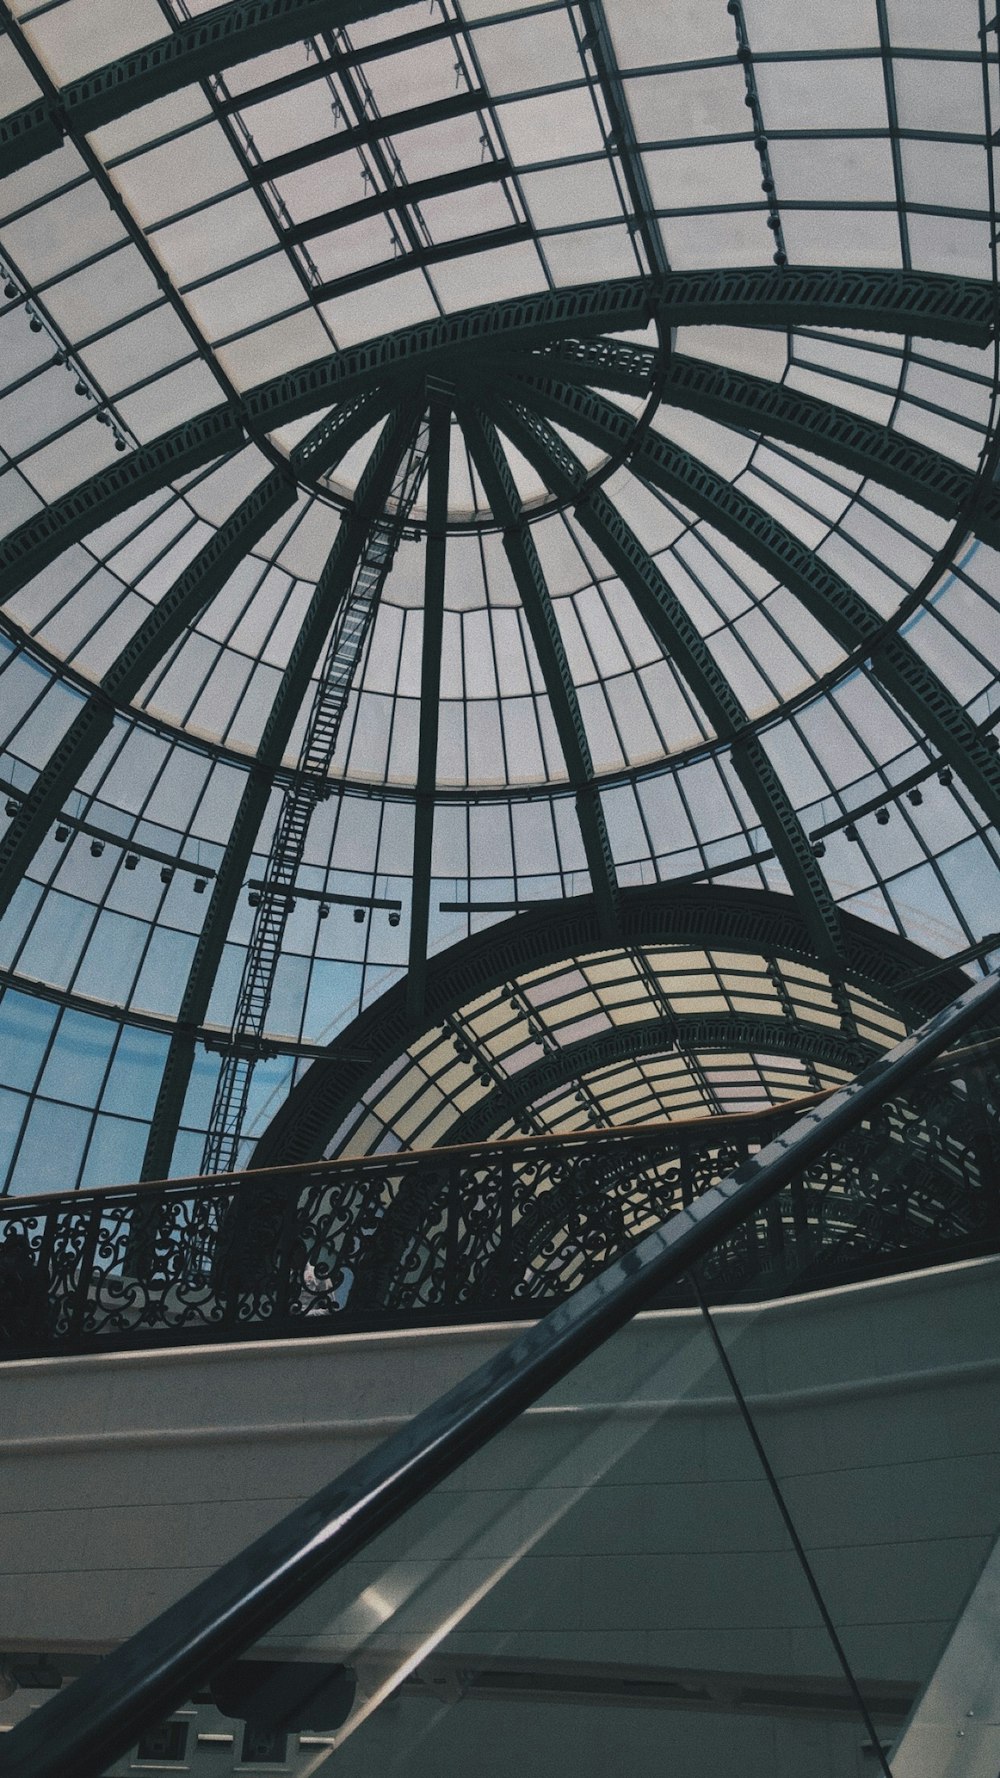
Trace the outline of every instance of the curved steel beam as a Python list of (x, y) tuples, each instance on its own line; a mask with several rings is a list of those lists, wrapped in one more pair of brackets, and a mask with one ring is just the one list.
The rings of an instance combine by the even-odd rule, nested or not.
[(672, 272), (656, 277), (602, 281), (514, 298), (423, 322), (371, 340), (272, 379), (246, 393), (246, 414), (253, 423), (273, 425), (277, 414), (291, 419), (344, 396), (362, 384), (413, 367), (421, 372), (432, 368), (435, 357), (467, 354), (471, 364), (483, 353), (514, 339), (519, 347), (565, 335), (590, 335), (641, 328), (658, 319), (666, 328), (687, 323), (773, 328), (801, 324), (821, 324), (918, 335), (981, 346), (988, 343), (998, 322), (998, 303), (991, 283), (932, 274), (822, 268), (779, 269), (766, 267), (704, 272)]
[(194, 1056), (196, 1028), (204, 1022), (218, 967), (259, 828), (267, 807), (274, 772), (279, 763), (339, 602), (349, 587), (369, 531), (382, 510), (417, 421), (415, 402), (393, 413), (376, 444), (360, 483), (355, 503), (343, 521), (300, 626), (265, 726), (230, 833), (192, 960), (153, 1115), (143, 1166), (143, 1178), (166, 1177)]
[(220, 5), (128, 55), (100, 67), (60, 88), (57, 102), (38, 101), (8, 116), (0, 124), (0, 178), (59, 147), (67, 129), (88, 132), (220, 71), (325, 30), (343, 28), (362, 19), (399, 9), (405, 0), (240, 0), (234, 4)]
[(329, 472), (379, 421), (384, 419), (394, 404), (402, 398), (402, 390), (398, 386), (385, 384), (373, 389), (360, 389), (336, 406), (290, 453), (289, 460), (293, 473), (308, 480)]
[[(612, 338), (556, 341), (522, 354), (517, 374), (643, 398), (647, 395), (655, 375), (659, 375), (662, 403), (700, 413), (723, 424), (787, 442), (857, 472), (952, 521), (975, 498), (969, 527), (986, 542), (1000, 542), (1000, 492), (989, 481), (977, 490), (975, 474), (940, 453), (894, 429), (878, 425), (853, 412), (775, 381), (676, 353), (664, 363), (656, 351)], [(501, 373), (514, 368), (510, 354), (494, 361)]]
[(274, 471), (253, 491), (184, 570), (115, 659), (56, 746), (0, 841), (0, 911), (2, 915), (50, 826), (113, 726), (117, 709), (132, 697), (183, 631), (223, 586), (247, 552), (296, 501), (295, 485), (289, 477)]
[[(667, 658), (673, 662), (722, 738), (731, 741), (733, 764), (810, 925), (819, 957), (833, 966), (842, 953), (838, 910), (795, 809), (757, 736), (737, 737), (747, 724), (746, 713), (685, 608), (647, 551), (600, 487), (594, 487), (576, 508), (577, 519), (626, 587)], [(543, 419), (509, 403), (497, 403), (493, 411), (516, 445), (561, 499), (585, 490), (586, 474), (578, 459)]]
[[(843, 578), (788, 530), (719, 474), (657, 434), (645, 434), (629, 459), (633, 472), (706, 520), (790, 589), (848, 653), (870, 653), (872, 672), (958, 775), (992, 822), (1000, 826), (1000, 758), (992, 752), (968, 715), (909, 644), (891, 629)], [(547, 381), (531, 385), (533, 397), (543, 411), (607, 451), (617, 448), (634, 432), (634, 419), (620, 408), (585, 390), (565, 388)]]
[(662, 1019), (632, 1024), (577, 1041), (533, 1063), (487, 1094), (438, 1137), (435, 1147), (485, 1141), (505, 1119), (517, 1120), (543, 1096), (602, 1067), (637, 1062), (670, 1053), (688, 1055), (707, 1049), (715, 1052), (764, 1052), (854, 1072), (879, 1052), (874, 1044), (824, 1028), (776, 1018), (719, 1015), (666, 1021)]
[(150, 494), (159, 491), (173, 479), (241, 447), (246, 440), (239, 414), (228, 404), (221, 404), (203, 415), (182, 424), (102, 470), (18, 526), (0, 542), (0, 601), (6, 600), (70, 546)]
[[(768, 327), (826, 320), (832, 325), (921, 332), (932, 337), (978, 344), (986, 342), (996, 321), (996, 303), (991, 284), (928, 274), (807, 268), (799, 272), (754, 268), (737, 272), (672, 273), (660, 278), (600, 282), (487, 305), (390, 333), (271, 379), (246, 392), (238, 404), (225, 404), (189, 421), (84, 482), (0, 541), (0, 599), (8, 597), (71, 543), (182, 473), (241, 443), (246, 425), (268, 430), (335, 402), (346, 402), (410, 370), (420, 376), (449, 360), (456, 371), (464, 354), (472, 365), (485, 348), (515, 340), (519, 347), (557, 335), (643, 327), (658, 313), (669, 326), (686, 320)], [(323, 460), (326, 419), (300, 442), (298, 461), (311, 468)]]
[[(317, 1159), (338, 1128), (391, 1063), (417, 1038), (489, 991), (504, 986), (529, 971), (607, 949), (593, 895), (545, 903), (435, 955), (428, 965), (424, 1021), (416, 1028), (407, 1017), (405, 983), (396, 984), (342, 1033), (295, 1087), (256, 1147), (253, 1166)], [(716, 947), (757, 957), (798, 960), (815, 968), (815, 950), (803, 915), (791, 897), (765, 891), (694, 885), (679, 889), (660, 884), (619, 889), (619, 915), (624, 946)], [(842, 913), (844, 955), (841, 976), (866, 988), (912, 1025), (949, 1002), (968, 982), (958, 968), (918, 981), (914, 972), (926, 966), (927, 956), (917, 945)]]
[(503, 545), (519, 593), (545, 685), (571, 783), (592, 885), (601, 913), (602, 929), (607, 940), (617, 935), (617, 875), (599, 791), (595, 779), (589, 741), (545, 576), (499, 439), (492, 423), (481, 411), (463, 407), (459, 411), (468, 446), (494, 514), (503, 527)]
[(953, 522), (975, 494), (969, 525), (976, 535), (993, 544), (1000, 542), (1000, 492), (989, 482), (977, 492), (975, 475), (939, 453), (897, 431), (871, 423), (860, 416), (780, 384), (685, 357), (674, 356), (665, 370), (662, 397), (667, 404), (683, 407), (729, 425), (754, 430), (792, 444), (858, 472)]

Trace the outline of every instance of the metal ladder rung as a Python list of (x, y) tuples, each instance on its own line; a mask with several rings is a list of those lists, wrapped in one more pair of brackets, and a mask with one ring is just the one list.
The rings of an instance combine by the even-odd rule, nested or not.
[(263, 1036), (294, 889), (313, 812), (329, 774), (353, 679), (370, 632), (377, 604), (426, 467), (429, 432), (425, 419), (398, 468), (385, 513), (372, 523), (349, 593), (340, 607), (320, 674), (293, 781), (287, 786), (263, 873), (265, 886), (257, 905), (230, 1034), (231, 1048), (223, 1057), (201, 1164), (204, 1172), (228, 1170), (236, 1165), (255, 1059), (239, 1053), (237, 1045)]

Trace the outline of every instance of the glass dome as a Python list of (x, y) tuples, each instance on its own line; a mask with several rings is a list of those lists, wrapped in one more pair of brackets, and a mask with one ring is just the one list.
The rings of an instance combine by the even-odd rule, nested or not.
[[(776, 1099), (844, 1077), (858, 1057), (811, 1054), (802, 995), (851, 1023), (852, 996), (882, 992), (851, 950), (862, 922), (894, 958), (886, 1031), (916, 1015), (915, 981), (932, 996), (1000, 956), (998, 319), (993, 138), (1000, 127), (996, 31), (981, 0), (849, 0), (825, 9), (778, 0), (444, 0), (405, 6), (384, 0), (12, 0), (0, 50), (0, 569), (2, 1177), (15, 1193), (196, 1171), (220, 1157), (280, 1156), (291, 1113), (336, 1064), (372, 1119), (324, 1112), (314, 1142), (420, 1142), (601, 1118), (638, 1120)], [(559, 965), (586, 995), (663, 973), (711, 977), (719, 1012), (734, 1012), (732, 969), (764, 980), (758, 1049), (740, 1032), (581, 1063), (587, 1079), (499, 1095), (494, 1123), (467, 1118), (476, 1081), (451, 1081), (448, 1114), (385, 1112), (383, 1076), (445, 1039), (428, 983), (457, 945), (494, 982), (484, 935), (502, 924), (507, 1010), (532, 978), (531, 922), (589, 898), (597, 926)], [(630, 897), (660, 886), (664, 908), (704, 905), (703, 928), (629, 939)], [(240, 1076), (228, 1150), (210, 1141), (226, 1070)], [(496, 1087), (540, 1057), (514, 1035), (492, 1057)], [(464, 980), (448, 1019), (475, 1021), (476, 983)], [(731, 931), (715, 924), (716, 895), (744, 898)], [(394, 1029), (370, 1023), (377, 1005), (399, 1006)]]

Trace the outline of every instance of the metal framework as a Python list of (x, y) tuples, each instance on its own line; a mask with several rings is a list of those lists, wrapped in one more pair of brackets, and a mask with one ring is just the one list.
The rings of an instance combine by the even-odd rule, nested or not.
[[(991, 543), (1000, 540), (1000, 494), (989, 484), (979, 487), (974, 474), (918, 440), (787, 385), (674, 352), (665, 358), (658, 351), (617, 340), (560, 340), (519, 356), (518, 375), (644, 397), (656, 376), (662, 403), (700, 413), (725, 425), (789, 443), (858, 472), (954, 522), (967, 508), (972, 531)], [(499, 356), (493, 361), (500, 376), (514, 368), (513, 355)]]
[[(645, 434), (630, 459), (637, 474), (705, 518), (778, 579), (783, 580), (847, 652), (871, 659), (872, 671), (965, 782), (993, 823), (1000, 826), (1000, 762), (967, 714), (908, 643), (886, 625), (842, 577), (783, 526), (720, 475), (662, 438)], [(573, 427), (580, 435), (610, 451), (631, 435), (634, 426), (628, 414), (595, 394), (545, 383), (536, 385), (536, 400), (544, 413)]]
[(58, 147), (67, 128), (88, 132), (224, 69), (301, 39), (322, 28), (342, 26), (398, 8), (404, 0), (237, 0), (236, 4), (222, 5), (136, 52), (97, 69), (60, 89), (58, 103), (40, 102), (17, 111), (5, 119), (0, 141), (0, 167), (5, 175)]
[(216, 1088), (203, 1153), (203, 1172), (227, 1171), (237, 1164), (255, 1063), (262, 1052), (268, 1014), (288, 920), (295, 903), (296, 883), (314, 810), (329, 793), (328, 778), (350, 691), (369, 636), (379, 599), (426, 470), (429, 444), (427, 427), (421, 425), (397, 471), (384, 511), (374, 518), (365, 537), (353, 584), (338, 605), (293, 778), (284, 792), (260, 886), (254, 890), (257, 902), (232, 1024)]
[[(317, 1060), (295, 1088), (255, 1147), (255, 1166), (316, 1160), (367, 1090), (418, 1038), (407, 1016), (405, 983), (390, 988), (330, 1045), (327, 1061)], [(803, 911), (778, 894), (695, 885), (689, 889), (623, 888), (619, 891), (620, 942), (638, 947), (663, 945), (713, 949), (765, 958), (791, 957), (815, 966), (815, 952)], [(539, 905), (434, 957), (427, 965), (424, 1028), (428, 1031), (493, 989), (547, 965), (601, 951), (605, 944), (593, 896)], [(959, 969), (924, 979), (915, 977), (923, 954), (907, 942), (875, 931), (853, 916), (843, 915), (843, 974), (893, 1005), (908, 1025), (947, 1002), (963, 983)]]
[[(926, 337), (979, 345), (987, 344), (998, 319), (991, 285), (933, 274), (815, 270), (782, 273), (752, 268), (742, 272), (684, 273), (579, 286), (489, 305), (392, 333), (274, 378), (246, 392), (238, 408), (224, 404), (141, 447), (14, 530), (0, 545), (0, 592), (5, 598), (70, 544), (180, 474), (241, 443), (244, 425), (267, 430), (328, 405), (370, 392), (372, 384), (410, 369), (420, 376), (462, 352), (473, 362), (480, 349), (513, 340), (520, 348), (548, 338), (644, 326), (656, 315), (669, 327), (692, 322), (766, 327), (817, 324), (920, 333)], [(326, 420), (298, 448), (297, 461), (304, 469), (320, 437), (327, 439)]]
[(412, 883), (407, 983), (407, 1013), (415, 1023), (422, 1019), (428, 947), (434, 810), (437, 770), (450, 454), (450, 398), (445, 388), (430, 389), (427, 522), (420, 694), (420, 715), (414, 820)]
[(522, 406), (499, 403), (496, 410), (513, 441), (562, 498), (578, 500), (575, 509), (581, 525), (628, 588), (668, 659), (673, 659), (704, 709), (710, 714), (720, 738), (740, 744), (733, 746), (733, 763), (809, 922), (819, 956), (829, 962), (841, 953), (839, 915), (808, 838), (759, 740), (742, 734), (747, 726), (746, 713), (682, 604), (627, 523), (600, 488), (587, 489), (583, 467), (552, 429)]
[[(996, 1008), (998, 983), (995, 978), (977, 986), (892, 1056), (832, 1098), (785, 1139), (771, 1143), (732, 1177), (705, 1190), (694, 1207), (668, 1219), (555, 1308), (543, 1322), (512, 1342), (252, 1544), (12, 1731), (5, 1760), (11, 1778), (59, 1778), (66, 1769), (94, 1778), (148, 1726), (158, 1722), (311, 1595), (354, 1555), (487, 1443), (687, 1272), (702, 1274), (714, 1255), (738, 1245), (744, 1230), (768, 1224), (768, 1209), (794, 1178), (805, 1177), (840, 1145), (872, 1130), (864, 1169), (890, 1149), (896, 1103), (919, 1098), (926, 1071), (946, 1047)], [(924, 1127), (936, 1160), (941, 1123), (934, 1105)], [(890, 1209), (890, 1238), (905, 1226), (897, 1204)]]
[[(134, 450), (122, 433), (123, 457), (25, 521), (0, 543), (0, 595), (10, 598), (68, 549), (159, 490), (255, 440), (275, 463), (274, 429), (311, 418), (315, 423), (173, 586), (93, 690), (29, 790), (11, 798), (14, 815), (0, 846), (0, 912), (86, 769), (149, 674), (294, 498), (294, 485), (333, 490), (348, 514), (281, 683), (207, 906), (150, 1135), (146, 1172), (165, 1172), (195, 1042), (258, 831), (330, 615), (351, 576), (344, 564), (372, 521), (364, 483), (355, 501), (330, 481), (353, 446), (378, 424), (426, 409), (428, 380), (446, 384), (489, 504), (466, 528), (500, 526), (568, 773), (605, 941), (621, 934), (618, 878), (603, 773), (597, 773), (577, 686), (537, 547), (496, 427), (510, 436), (621, 580), (691, 700), (714, 727), (706, 743), (731, 763), (730, 796), (745, 790), (771, 850), (746, 833), (744, 864), (776, 858), (802, 913), (814, 957), (836, 971), (845, 963), (843, 924), (822, 865), (823, 835), (808, 833), (760, 735), (787, 707), (752, 718), (652, 555), (601, 485), (606, 468), (589, 477), (556, 428), (573, 429), (669, 498), (682, 502), (786, 585), (847, 653), (846, 667), (864, 664), (935, 752), (992, 822), (1000, 819), (1000, 766), (986, 722), (973, 720), (906, 639), (808, 547), (705, 465), (650, 431), (658, 400), (849, 467), (990, 541), (1000, 541), (1000, 508), (986, 446), (978, 475), (925, 445), (782, 385), (670, 353), (667, 343), (676, 326), (718, 324), (767, 329), (852, 328), (916, 338), (982, 348), (996, 337), (998, 306), (994, 283), (911, 270), (898, 140), (892, 138), (903, 270), (789, 266), (752, 46), (740, 8), (733, 9), (735, 37), (775, 250), (773, 266), (672, 272), (611, 31), (600, 0), (587, 0), (570, 18), (641, 275), (550, 289), (417, 323), (238, 390), (158, 259), (88, 134), (198, 80), (291, 262), (329, 229), (398, 214), (402, 231), (393, 260), (302, 285), (313, 312), (338, 293), (504, 242), (538, 241), (491, 98), (464, 67), (470, 34), (452, 17), (429, 24), (413, 38), (455, 48), (459, 91), (383, 118), (367, 101), (346, 128), (269, 159), (243, 152), (236, 132), (241, 95), (213, 77), (250, 58), (306, 39), (316, 54), (253, 90), (260, 102), (290, 94), (333, 72), (362, 91), (365, 60), (389, 53), (388, 42), (353, 48), (342, 28), (395, 9), (393, 0), (240, 0), (175, 25), (162, 39), (56, 89), (20, 23), (2, 9), (43, 97), (0, 123), (0, 170), (15, 172), (69, 140), (115, 214), (227, 399)], [(417, 1026), (425, 1014), (439, 708), (448, 476), (444, 421), (438, 431), (435, 511), (428, 523), (420, 726), (414, 805), (413, 899), (410, 911), (408, 1017)], [(413, 182), (393, 175), (351, 206), (292, 221), (272, 209), (271, 186), (335, 153), (370, 149), (383, 163), (392, 134), (476, 116), (489, 119), (479, 163)], [(438, 242), (412, 222), (422, 203), (501, 186), (510, 204), (510, 225)], [(595, 389), (647, 399), (638, 423)], [(884, 10), (880, 38), (890, 120), (896, 116)], [(610, 336), (654, 327), (658, 351)], [(274, 898), (261, 897), (259, 924), (276, 918)]]
[[(17, 1200), (0, 1211), (0, 1357), (260, 1337), (517, 1316), (532, 1316), (579, 1289), (632, 1249), (644, 1234), (698, 1201), (795, 1123), (795, 1105), (755, 1115), (367, 1158), (132, 1189)], [(854, 1119), (834, 1147), (813, 1155), (706, 1258), (700, 1284), (713, 1299), (768, 1297), (994, 1250), (1000, 1235), (1000, 1143), (992, 1097), (974, 1045), (891, 1092), (887, 1081), (876, 1107)], [(660, 1304), (688, 1301), (684, 1289), (660, 1297)]]
[(473, 1143), (495, 1136), (505, 1122), (521, 1122), (535, 1103), (561, 1086), (579, 1081), (584, 1086), (593, 1071), (675, 1053), (693, 1059), (707, 1051), (714, 1055), (729, 1052), (781, 1055), (828, 1066), (850, 1073), (874, 1058), (877, 1049), (871, 1042), (837, 1031), (812, 1028), (800, 1019), (768, 1019), (722, 1015), (696, 1017), (662, 1018), (629, 1024), (627, 1030), (616, 1029), (562, 1045), (502, 1083), (462, 1115), (445, 1133), (441, 1145)]
[(103, 675), (98, 689), (88, 698), (23, 801), (0, 842), (0, 915), (5, 909), (55, 817), (113, 726), (116, 710), (127, 703), (172, 645), (218, 592), (254, 543), (295, 503), (295, 485), (289, 476), (276, 471), (262, 482), (220, 528), (178, 578)]
[(463, 424), (471, 451), (494, 512), (504, 528), (504, 547), (523, 605), (546, 686), (575, 797), (582, 836), (604, 936), (612, 938), (617, 930), (617, 882), (614, 860), (592, 762), (588, 737), (540, 561), (505, 457), (493, 425), (478, 412), (463, 411)]
[(391, 415), (372, 452), (351, 511), (344, 520), (301, 625), (262, 735), (255, 768), (250, 774), (232, 828), (223, 866), (218, 875), (195, 951), (152, 1119), (142, 1176), (159, 1178), (168, 1172), (173, 1143), (194, 1056), (194, 1031), (204, 1020), (218, 964), (271, 790), (273, 774), (285, 751), (291, 730), (334, 617), (351, 583), (371, 528), (379, 521), (419, 419), (419, 405), (413, 400)]

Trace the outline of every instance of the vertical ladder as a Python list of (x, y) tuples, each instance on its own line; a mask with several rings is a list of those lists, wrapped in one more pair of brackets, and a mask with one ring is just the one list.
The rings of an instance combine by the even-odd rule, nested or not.
[(202, 1170), (207, 1173), (235, 1170), (255, 1063), (262, 1052), (265, 1027), (286, 926), (294, 904), (294, 890), (314, 809), (329, 793), (328, 776), (354, 675), (366, 643), (381, 593), (426, 469), (430, 428), (423, 419), (396, 476), (386, 507), (370, 528), (351, 588), (337, 612), (295, 771), (284, 793), (260, 889), (230, 1034), (226, 1044), (203, 1151)]

